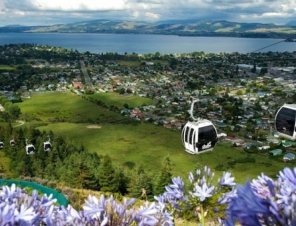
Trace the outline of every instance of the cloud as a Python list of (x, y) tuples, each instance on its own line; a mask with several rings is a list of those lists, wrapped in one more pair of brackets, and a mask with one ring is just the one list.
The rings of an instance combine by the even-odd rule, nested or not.
[(145, 15), (147, 18), (154, 20), (157, 20), (161, 17), (159, 16), (161, 15), (150, 12), (146, 12)]
[[(7, 8), (19, 8), (21, 5), (23, 9), (28, 10), (36, 11), (40, 10), (59, 11), (83, 11), (88, 10), (92, 11), (101, 10), (119, 10), (124, 9), (125, 5), (124, 0), (111, 0), (103, 1), (97, 0), (99, 1), (93, 0), (23, 0), (19, 3), (15, 4), (16, 2), (15, 0), (5, 0)], [(12, 1), (15, 3), (13, 4), (12, 5)]]
[(196, 0), (109, 0), (105, 1), (101, 0), (6, 0), (0, 0), (0, 26), (15, 23), (24, 23), (28, 25), (63, 23), (75, 22), (84, 20), (101, 19), (134, 20), (154, 21), (156, 20), (183, 19), (205, 19), (226, 20), (242, 22), (279, 23), (285, 23), (296, 18), (296, 0)]

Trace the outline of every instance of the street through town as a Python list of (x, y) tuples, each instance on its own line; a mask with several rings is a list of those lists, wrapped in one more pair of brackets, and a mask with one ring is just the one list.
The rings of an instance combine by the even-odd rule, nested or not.
[(83, 60), (80, 60), (81, 70), (84, 76), (85, 80), (85, 84), (90, 90), (94, 91), (94, 88), (89, 75), (85, 66), (85, 64)]

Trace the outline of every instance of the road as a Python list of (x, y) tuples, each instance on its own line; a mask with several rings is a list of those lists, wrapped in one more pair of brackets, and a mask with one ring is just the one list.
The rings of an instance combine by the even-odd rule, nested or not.
[(80, 60), (81, 70), (84, 76), (85, 80), (85, 84), (89, 89), (93, 91), (95, 90), (92, 83), (89, 75), (86, 68), (83, 60)]

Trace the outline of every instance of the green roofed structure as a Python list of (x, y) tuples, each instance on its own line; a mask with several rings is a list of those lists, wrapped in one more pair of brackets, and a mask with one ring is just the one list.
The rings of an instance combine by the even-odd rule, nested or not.
[(18, 187), (24, 188), (27, 187), (34, 189), (43, 194), (46, 194), (47, 196), (52, 195), (53, 199), (57, 199), (58, 204), (63, 206), (67, 207), (68, 203), (69, 203), (67, 199), (64, 195), (53, 189), (39, 184), (34, 182), (24, 181), (20, 180), (16, 180), (0, 179), (0, 185), (1, 187), (7, 185), (5, 186), (10, 186), (13, 184), (14, 184)]

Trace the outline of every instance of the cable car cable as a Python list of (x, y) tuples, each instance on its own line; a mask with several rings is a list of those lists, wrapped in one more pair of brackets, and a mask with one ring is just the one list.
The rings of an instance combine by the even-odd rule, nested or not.
[[(288, 38), (277, 42), (266, 46), (256, 50), (255, 50), (250, 53), (258, 52), (259, 51), (267, 48), (278, 44), (284, 42), (289, 39), (294, 39), (293, 36), (292, 38)], [(296, 36), (295, 37), (296, 39)]]

